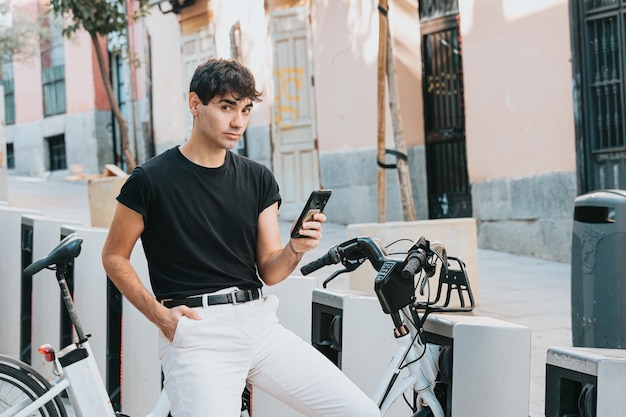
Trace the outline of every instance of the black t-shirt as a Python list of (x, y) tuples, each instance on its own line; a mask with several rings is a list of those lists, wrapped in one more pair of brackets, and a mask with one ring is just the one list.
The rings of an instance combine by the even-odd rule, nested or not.
[(183, 156), (177, 146), (155, 157), (135, 169), (122, 188), (117, 200), (142, 215), (145, 227), (141, 239), (148, 263), (152, 289), (158, 299), (180, 298), (214, 291), (233, 286), (241, 288), (257, 288), (262, 286), (256, 267), (256, 253), (258, 216), (264, 209), (281, 200), (278, 186), (271, 171), (261, 164), (227, 150), (225, 164), (218, 168), (206, 168), (193, 163)]

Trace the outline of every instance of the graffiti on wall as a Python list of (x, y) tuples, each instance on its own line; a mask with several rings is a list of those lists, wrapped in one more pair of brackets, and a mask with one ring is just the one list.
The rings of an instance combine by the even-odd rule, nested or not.
[(301, 98), (301, 94), (303, 83), (304, 69), (300, 67), (294, 67), (292, 68), (280, 68), (274, 71), (274, 73), (277, 83), (278, 90), (275, 96), (275, 105), (274, 120), (275, 124), (285, 127), (295, 124), (300, 118), (299, 105)]

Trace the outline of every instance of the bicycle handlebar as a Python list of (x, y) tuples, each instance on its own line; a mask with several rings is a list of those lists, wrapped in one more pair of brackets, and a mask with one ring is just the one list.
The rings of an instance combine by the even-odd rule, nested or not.
[[(475, 305), (463, 263), (460, 259), (453, 257), (448, 258), (445, 247), (439, 241), (429, 241), (422, 236), (414, 243), (403, 258), (389, 256), (379, 240), (367, 237), (357, 237), (331, 247), (328, 252), (319, 258), (301, 267), (302, 274), (307, 275), (325, 266), (342, 263), (346, 269), (333, 272), (324, 282), (324, 286), (341, 273), (354, 271), (367, 259), (377, 272), (374, 282), (375, 292), (385, 313), (391, 314), (412, 303), (418, 308), (423, 308), (432, 311), (470, 311)], [(434, 299), (429, 298), (425, 301), (417, 301), (417, 285), (414, 281), (415, 276), (422, 273), (419, 283), (419, 295), (424, 296), (429, 280), (438, 270), (439, 265), (439, 277), (436, 287), (436, 295)], [(452, 291), (457, 291), (461, 307), (455, 309), (449, 305)], [(460, 269), (450, 269), (449, 260), (455, 260)]]
[(424, 249), (419, 248), (413, 251), (410, 251), (406, 259), (406, 263), (401, 273), (402, 277), (406, 279), (412, 279), (416, 273), (420, 271), (427, 262), (427, 255)]
[[(380, 242), (368, 237), (357, 237), (331, 247), (327, 253), (321, 257), (303, 266), (300, 270), (303, 275), (307, 275), (325, 266), (336, 264), (341, 262), (345, 265), (367, 258), (374, 267), (378, 270), (388, 258), (386, 253)], [(349, 268), (351, 271), (357, 267)]]
[(326, 254), (319, 258), (305, 265), (301, 269), (302, 275), (307, 275), (325, 266), (334, 264), (338, 263), (341, 259), (337, 246), (333, 246)]
[[(435, 273), (435, 266), (428, 261), (434, 256), (440, 258), (444, 267), (447, 266), (447, 258), (444, 246), (438, 242), (429, 242), (424, 237), (420, 237), (409, 250), (404, 260), (389, 257), (379, 240), (366, 237), (357, 237), (331, 247), (328, 252), (321, 257), (303, 266), (300, 270), (303, 275), (307, 275), (323, 267), (341, 262), (346, 266), (354, 261), (368, 259), (376, 271), (380, 271), (386, 262), (403, 263), (402, 276), (407, 279), (411, 279), (423, 269), (430, 277)], [(357, 269), (355, 267), (348, 270)]]

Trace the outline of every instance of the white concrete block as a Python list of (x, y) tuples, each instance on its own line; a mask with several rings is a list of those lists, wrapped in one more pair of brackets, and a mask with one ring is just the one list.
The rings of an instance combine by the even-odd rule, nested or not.
[(0, 353), (19, 358), (20, 354), (20, 316), (22, 275), (21, 252), (21, 232), (23, 215), (41, 215), (37, 210), (26, 210), (5, 205), (0, 205), (0, 285), (2, 289), (0, 293)]
[[(407, 239), (409, 242), (403, 242), (391, 247), (387, 252), (405, 251), (422, 235), (428, 240), (440, 241), (446, 248), (448, 255), (458, 257), (465, 263), (468, 277), (476, 305), (478, 305), (480, 297), (478, 259), (477, 232), (475, 218), (460, 218), (458, 219), (447, 219), (425, 220), (410, 222), (398, 222), (351, 224), (346, 227), (347, 239), (361, 236), (378, 238), (386, 246), (401, 239)], [(376, 276), (376, 272), (368, 261), (350, 274), (350, 289), (361, 291), (374, 295), (374, 280)]]

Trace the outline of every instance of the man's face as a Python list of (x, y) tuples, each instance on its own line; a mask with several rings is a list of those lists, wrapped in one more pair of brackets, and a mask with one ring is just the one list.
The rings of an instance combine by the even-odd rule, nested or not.
[(195, 93), (190, 93), (190, 108), (195, 119), (193, 130), (194, 134), (199, 135), (202, 141), (213, 147), (221, 149), (232, 149), (240, 139), (248, 124), (250, 114), (253, 104), (249, 98), (245, 98), (240, 100), (235, 99), (230, 93), (223, 96), (214, 96), (205, 106), (200, 100)]

